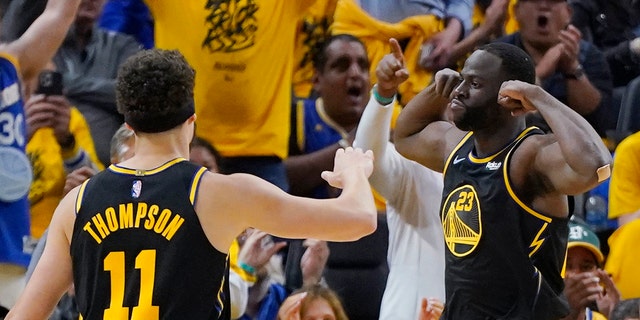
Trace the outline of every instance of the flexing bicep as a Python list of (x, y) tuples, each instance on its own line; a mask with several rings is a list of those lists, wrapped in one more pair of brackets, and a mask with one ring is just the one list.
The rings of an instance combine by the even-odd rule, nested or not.
[(535, 157), (534, 165), (534, 170), (542, 175), (543, 179), (549, 182), (550, 191), (568, 195), (574, 195), (582, 193), (596, 186), (598, 183), (597, 175), (595, 171), (590, 175), (581, 174), (570, 165), (565, 158), (558, 142), (553, 142), (540, 148)]
[(430, 124), (419, 132), (395, 142), (396, 148), (400, 154), (409, 159), (417, 162), (437, 172), (442, 172), (447, 158), (455, 145), (464, 136), (464, 132), (458, 130), (455, 126), (448, 122), (442, 121), (438, 121)]

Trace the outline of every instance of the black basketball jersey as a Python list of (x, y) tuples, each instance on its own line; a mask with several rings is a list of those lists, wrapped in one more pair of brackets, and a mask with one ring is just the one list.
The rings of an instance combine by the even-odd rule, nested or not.
[(82, 184), (76, 203), (77, 214), (71, 244), (71, 252), (76, 295), (79, 312), (85, 320), (98, 319), (132, 319), (143, 320), (166, 319), (229, 319), (228, 276), (228, 255), (220, 252), (211, 245), (204, 232), (194, 209), (194, 203), (200, 180), (206, 169), (182, 159), (175, 159), (153, 170), (133, 170), (113, 165)]
[(441, 208), (441, 216), (446, 244), (446, 306), (443, 319), (457, 320), (490, 319), (533, 319), (537, 320), (556, 319), (568, 312), (566, 301), (562, 295), (563, 283), (561, 273), (564, 263), (568, 234), (567, 219), (554, 218), (535, 211), (526, 205), (513, 191), (508, 174), (510, 156), (520, 143), (530, 135), (543, 133), (539, 129), (532, 127), (522, 132), (516, 139), (496, 154), (483, 158), (475, 157), (472, 133), (467, 134), (447, 159), (444, 174), (444, 187)]

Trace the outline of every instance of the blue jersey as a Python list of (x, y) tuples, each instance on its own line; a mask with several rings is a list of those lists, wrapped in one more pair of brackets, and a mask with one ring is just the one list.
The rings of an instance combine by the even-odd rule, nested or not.
[(26, 141), (25, 118), (23, 101), (21, 97), (20, 79), (17, 69), (17, 63), (13, 57), (0, 53), (0, 195), (0, 263), (12, 263), (27, 267), (30, 257), (24, 250), (24, 245), (30, 234), (28, 192), (32, 179), (32, 172), (25, 150)]
[[(307, 154), (315, 152), (338, 142), (342, 139), (348, 139), (348, 133), (325, 113), (322, 99), (305, 99), (297, 102), (292, 116), (294, 117), (292, 125), (292, 139), (291, 143), (295, 144), (294, 148), (290, 148), (289, 155)], [(320, 199), (330, 197), (327, 187), (322, 186), (315, 189), (311, 197)]]

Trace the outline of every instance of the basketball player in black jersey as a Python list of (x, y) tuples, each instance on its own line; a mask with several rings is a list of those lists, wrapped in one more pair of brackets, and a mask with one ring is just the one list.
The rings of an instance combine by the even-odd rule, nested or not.
[(136, 134), (135, 153), (133, 157), (98, 174), (67, 194), (55, 211), (43, 255), (21, 298), (6, 319), (46, 319), (56, 303), (73, 281), (80, 315), (85, 319), (229, 319), (228, 283), (228, 249), (233, 239), (248, 226), (285, 238), (312, 238), (340, 241), (355, 240), (374, 231), (376, 227), (376, 210), (367, 178), (372, 172), (372, 153), (348, 148), (337, 151), (334, 171), (321, 174), (330, 184), (344, 190), (336, 199), (320, 200), (290, 196), (268, 182), (247, 174), (219, 175), (189, 162), (189, 143), (193, 138), (195, 116), (193, 102), (194, 72), (178, 51), (148, 50), (135, 55), (121, 66), (116, 83), (118, 109)]
[[(568, 313), (566, 299), (562, 296), (563, 282), (561, 275), (566, 252), (568, 206), (567, 195), (585, 192), (609, 176), (610, 154), (593, 128), (578, 114), (536, 85), (534, 65), (530, 57), (520, 49), (509, 44), (493, 43), (476, 50), (466, 61), (461, 73), (446, 68), (435, 75), (435, 81), (412, 100), (400, 114), (395, 132), (395, 142), (398, 151), (405, 156), (444, 174), (444, 187), (440, 213), (446, 242), (446, 304), (442, 318), (447, 320), (502, 319), (531, 319), (536, 320), (559, 319)], [(524, 116), (526, 112), (539, 112), (551, 127), (553, 134), (546, 134), (534, 127), (526, 128)], [(395, 92), (378, 92), (388, 96)]]

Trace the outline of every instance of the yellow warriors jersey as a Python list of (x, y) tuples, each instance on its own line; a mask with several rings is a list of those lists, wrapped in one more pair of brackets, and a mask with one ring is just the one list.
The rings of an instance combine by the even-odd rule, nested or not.
[(199, 0), (181, 1), (159, 0), (145, 0), (154, 18), (155, 24), (155, 41), (158, 48), (179, 50), (196, 71), (195, 88), (195, 105), (198, 118), (196, 133), (213, 144), (223, 156), (270, 156), (287, 157), (291, 92), (291, 82), (294, 60), (293, 55), (297, 24), (306, 8), (315, 1), (231, 0), (213, 1)]
[[(49, 225), (55, 209), (62, 198), (67, 173), (64, 167), (64, 156), (51, 128), (41, 128), (35, 132), (31, 140), (27, 143), (26, 150), (32, 166), (33, 174), (33, 182), (29, 191), (29, 200), (31, 208), (31, 234), (38, 239)], [(80, 148), (84, 150), (98, 170), (103, 169), (102, 163), (98, 160), (89, 128), (81, 112), (74, 107), (71, 110), (69, 126), (70, 133), (74, 136), (76, 148)], [(68, 156), (75, 156), (76, 149)]]

